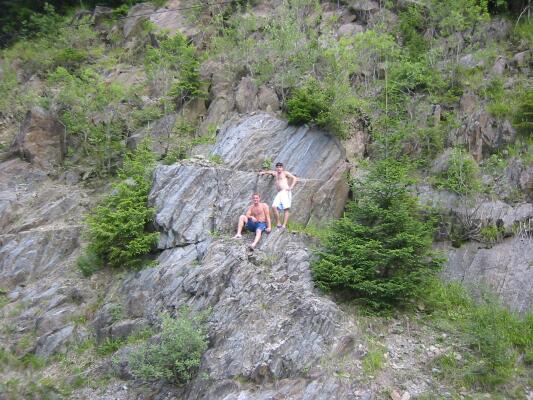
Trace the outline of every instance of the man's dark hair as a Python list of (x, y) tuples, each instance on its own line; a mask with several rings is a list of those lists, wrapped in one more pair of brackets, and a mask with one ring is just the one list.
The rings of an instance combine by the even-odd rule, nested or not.
[(276, 167), (280, 166), (283, 167), (283, 163), (279, 162), (275, 164)]

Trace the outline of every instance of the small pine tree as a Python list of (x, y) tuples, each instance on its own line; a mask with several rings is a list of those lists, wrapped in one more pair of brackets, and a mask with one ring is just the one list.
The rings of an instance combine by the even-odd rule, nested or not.
[(112, 192), (87, 220), (90, 243), (87, 250), (88, 255), (96, 256), (102, 263), (111, 267), (122, 267), (137, 268), (142, 265), (142, 256), (150, 252), (157, 240), (158, 232), (147, 233), (144, 228), (154, 218), (154, 209), (147, 206), (147, 199), (151, 186), (151, 174), (155, 161), (149, 143), (145, 141), (137, 149), (134, 153), (126, 155), (123, 166), (119, 172), (120, 182), (114, 185)]
[(405, 302), (414, 295), (425, 280), (436, 272), (440, 262), (431, 251), (432, 235), (432, 224), (423, 220), (415, 198), (408, 192), (408, 186), (411, 182), (407, 176), (407, 168), (398, 162), (391, 160), (385, 160), (378, 163), (366, 178), (356, 185), (354, 192), (358, 194), (357, 200), (349, 204), (345, 216), (333, 224), (325, 241), (325, 249), (318, 252), (319, 258), (312, 266), (315, 284), (324, 290), (341, 292), (352, 298), (357, 298), (370, 307), (376, 309), (385, 309)]

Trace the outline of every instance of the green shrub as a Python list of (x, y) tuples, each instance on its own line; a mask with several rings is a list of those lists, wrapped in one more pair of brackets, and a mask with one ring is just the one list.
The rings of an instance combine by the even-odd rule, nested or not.
[(87, 251), (80, 256), (77, 260), (77, 266), (80, 271), (85, 278), (90, 276), (99, 270), (103, 268), (103, 260), (96, 254), (88, 249)]
[(319, 126), (325, 125), (330, 117), (330, 108), (333, 98), (333, 94), (329, 91), (323, 89), (316, 79), (311, 79), (303, 85), (295, 90), (286, 103), (287, 118), (289, 123), (298, 125), (305, 124), (315, 124)]
[(151, 251), (158, 238), (158, 232), (146, 233), (146, 226), (153, 218), (155, 211), (147, 206), (147, 199), (151, 186), (151, 175), (154, 162), (154, 156), (145, 140), (137, 149), (135, 153), (126, 155), (122, 169), (118, 173), (121, 181), (113, 185), (113, 191), (87, 219), (89, 243), (87, 250), (88, 258), (98, 258), (98, 265), (106, 265), (113, 268), (121, 267), (138, 268), (143, 265), (143, 256)]
[(105, 338), (107, 339), (96, 347), (96, 353), (101, 356), (106, 356), (114, 353), (123, 346), (126, 342), (126, 338)]
[(410, 5), (406, 10), (399, 13), (399, 24), (398, 29), (403, 39), (404, 45), (408, 50), (411, 58), (416, 59), (425, 54), (428, 48), (428, 44), (423, 35), (425, 29), (426, 29), (427, 22), (422, 8), (415, 5)]
[(489, 225), (483, 226), (480, 230), (480, 232), (481, 240), (488, 243), (495, 243), (499, 241), (503, 238), (504, 231), (503, 227), (496, 226), (496, 225), (491, 224)]
[(286, 103), (285, 107), (289, 123), (298, 125), (303, 124), (311, 124), (328, 131), (333, 134), (340, 137), (346, 137), (349, 133), (349, 120), (353, 117), (357, 118), (360, 113), (359, 108), (361, 104), (349, 93), (346, 93), (345, 88), (337, 86), (328, 82), (324, 82), (325, 89), (319, 82), (314, 79), (310, 79), (300, 87), (295, 89)]
[(479, 168), (474, 160), (467, 151), (460, 148), (453, 148), (446, 170), (436, 178), (436, 183), (437, 187), (444, 188), (461, 195), (470, 195), (479, 192), (481, 189), (481, 185), (479, 177)]
[(384, 160), (377, 163), (368, 176), (353, 187), (358, 199), (348, 205), (345, 216), (333, 224), (324, 245), (325, 249), (318, 252), (319, 259), (312, 266), (314, 280), (317, 286), (328, 291), (338, 291), (375, 309), (385, 309), (395, 306), (405, 305), (417, 292), (426, 279), (436, 272), (441, 262), (435, 257), (431, 250), (431, 242), (432, 224), (423, 220), (415, 199), (408, 191), (410, 180), (407, 176), (407, 168), (395, 160)]
[(145, 381), (151, 381), (163, 379), (175, 383), (185, 383), (191, 379), (199, 366), (202, 354), (207, 348), (207, 340), (204, 325), (205, 315), (192, 316), (186, 311), (182, 311), (177, 318), (173, 318), (167, 314), (162, 314), (162, 330), (158, 341), (145, 344), (132, 353), (129, 359), (129, 365), (134, 376)]

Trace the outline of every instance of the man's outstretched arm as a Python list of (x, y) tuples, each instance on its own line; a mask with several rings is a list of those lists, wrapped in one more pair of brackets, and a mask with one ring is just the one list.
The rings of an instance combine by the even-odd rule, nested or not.
[(274, 171), (261, 171), (260, 170), (259, 175), (263, 176), (261, 175), (268, 175), (275, 176), (276, 174), (276, 172)]

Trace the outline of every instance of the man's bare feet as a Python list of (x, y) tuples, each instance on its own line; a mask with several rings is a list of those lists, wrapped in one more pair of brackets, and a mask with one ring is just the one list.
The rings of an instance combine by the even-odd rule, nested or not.
[(237, 235), (234, 236), (233, 239), (242, 239), (242, 235), (237, 234)]

